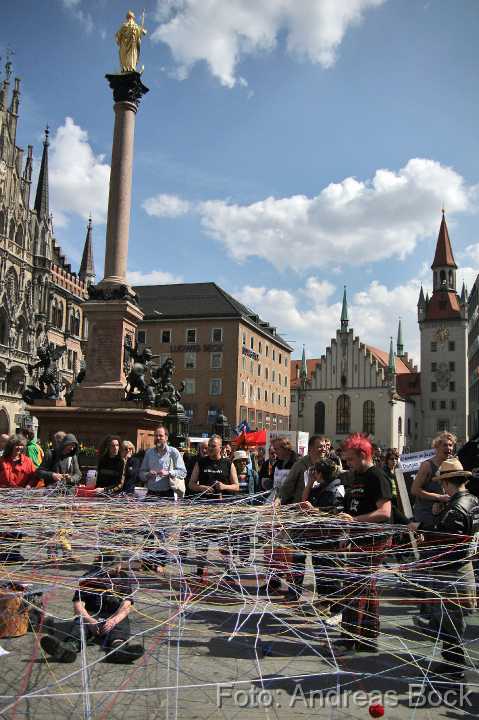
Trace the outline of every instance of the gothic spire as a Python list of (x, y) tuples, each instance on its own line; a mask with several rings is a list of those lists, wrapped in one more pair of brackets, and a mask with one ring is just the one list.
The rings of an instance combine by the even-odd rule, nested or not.
[(300, 378), (303, 384), (304, 382), (305, 384), (307, 377), (307, 366), (305, 352), (305, 347), (303, 344), (302, 358), (301, 363), (300, 374)]
[(404, 355), (404, 347), (402, 333), (402, 327), (401, 318), (399, 318), (398, 328), (397, 341), (397, 356), (400, 357)]
[(463, 281), (460, 299), (461, 304), (464, 305), (467, 303), (467, 290), (464, 282)]
[(48, 138), (49, 134), (48, 124), (45, 130), (45, 139), (43, 145), (43, 151), (39, 176), (34, 206), (34, 208), (37, 213), (38, 218), (48, 220), (49, 214), (48, 160), (48, 152), (49, 142)]
[(418, 307), (423, 308), (425, 305), (425, 299), (422, 284), (421, 284), (419, 297), (417, 305)]
[(348, 315), (348, 308), (347, 301), (346, 286), (344, 286), (341, 317), (341, 331), (347, 331), (349, 322)]
[(387, 370), (389, 375), (394, 375), (396, 370), (395, 365), (395, 358), (393, 342), (393, 338), (391, 336), (390, 341), (390, 346), (388, 362), (388, 366)]
[(90, 215), (88, 223), (86, 237), (83, 252), (79, 273), (79, 277), (87, 286), (93, 284), (95, 280), (95, 274), (93, 253), (92, 232), (92, 220)]
[(435, 255), (431, 269), (444, 268), (448, 267), (457, 269), (453, 254), (446, 221), (445, 216), (445, 210), (442, 208), (442, 218), (437, 241)]

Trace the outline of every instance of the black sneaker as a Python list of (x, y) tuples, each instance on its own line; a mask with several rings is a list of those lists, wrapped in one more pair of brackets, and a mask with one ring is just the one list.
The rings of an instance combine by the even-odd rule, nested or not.
[(43, 650), (55, 660), (59, 662), (70, 663), (74, 662), (78, 654), (71, 643), (63, 642), (54, 637), (46, 635), (41, 638), (40, 644)]
[(127, 644), (129, 643), (121, 645), (118, 649), (112, 649), (107, 656), (106, 660), (113, 663), (126, 664), (133, 662), (143, 656), (144, 652), (144, 648), (139, 644)]

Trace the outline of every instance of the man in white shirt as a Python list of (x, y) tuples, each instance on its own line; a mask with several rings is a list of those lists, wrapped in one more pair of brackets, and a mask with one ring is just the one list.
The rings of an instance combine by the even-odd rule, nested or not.
[(175, 448), (168, 445), (168, 431), (165, 427), (161, 426), (156, 429), (154, 437), (155, 447), (148, 449), (145, 454), (140, 471), (140, 478), (145, 484), (148, 490), (148, 495), (154, 495), (160, 497), (172, 497), (176, 495), (183, 496), (184, 481), (187, 473), (183, 459), (179, 451)]

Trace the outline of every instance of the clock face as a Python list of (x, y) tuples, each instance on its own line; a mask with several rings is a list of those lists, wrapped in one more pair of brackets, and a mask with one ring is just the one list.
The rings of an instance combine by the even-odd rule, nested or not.
[(438, 329), (435, 335), (436, 341), (441, 344), (445, 344), (447, 341), (449, 336), (449, 332), (447, 328), (443, 327)]
[(439, 363), (436, 371), (435, 376), (438, 387), (442, 390), (446, 389), (448, 385), (451, 375), (447, 363), (443, 362)]

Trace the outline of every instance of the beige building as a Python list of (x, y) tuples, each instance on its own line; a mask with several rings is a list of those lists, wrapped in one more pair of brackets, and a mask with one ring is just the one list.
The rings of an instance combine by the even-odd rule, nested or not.
[(20, 80), (16, 77), (10, 98), (11, 63), (7, 61), (0, 96), (0, 433), (11, 433), (22, 421), (24, 404), (20, 396), (27, 382), (36, 382), (36, 375), (30, 376), (27, 366), (35, 361), (37, 348), (47, 340), (66, 349), (60, 361), (62, 380), (67, 388), (79, 371), (82, 352), (82, 344), (86, 337), (81, 305), (86, 296), (87, 286), (93, 276), (91, 249), (91, 223), (87, 235), (84, 269), (90, 272), (73, 273), (54, 238), (52, 220), (49, 209), (48, 166), (48, 129), (46, 132), (39, 177), (32, 208), (30, 207), (32, 178), (33, 146), (28, 146), (27, 156), (24, 161), (24, 150), (16, 145), (16, 139), (20, 100)]
[(213, 283), (194, 283), (157, 286), (141, 286), (135, 288), (145, 316), (138, 329), (138, 341), (151, 348), (157, 356), (155, 363), (160, 364), (171, 356), (176, 366), (175, 385), (182, 381), (186, 384), (182, 402), (191, 420), (190, 430), (192, 434), (210, 432), (219, 412), (224, 412), (233, 428), (245, 419), (251, 429), (261, 428), (286, 430), (289, 426), (290, 402), (289, 376), (291, 347), (278, 335), (277, 330)]
[[(379, 446), (413, 450), (430, 448), (433, 437), (440, 431), (449, 430), (456, 434), (460, 445), (468, 439), (468, 319), (467, 296), (464, 285), (460, 297), (456, 290), (456, 266), (445, 218), (443, 212), (432, 267), (433, 291), (430, 299), (421, 289), (418, 304), (418, 320), (421, 339), (421, 374), (404, 352), (401, 328), (399, 324), (396, 354), (391, 343), (389, 354), (360, 341), (349, 327), (347, 304), (344, 296), (340, 328), (323, 356), (315, 360), (293, 361), (291, 367), (291, 428), (326, 434), (340, 442), (349, 432), (366, 432)], [(477, 376), (477, 342), (470, 352), (471, 398), (479, 397), (475, 380)], [(471, 300), (472, 316), (470, 330), (473, 339), (477, 313)], [(472, 430), (477, 432), (477, 402), (471, 424)]]
[(371, 436), (374, 442), (381, 447), (412, 448), (416, 446), (418, 430), (415, 423), (415, 410), (420, 387), (420, 378), (416, 368), (403, 350), (401, 329), (399, 325), (397, 355), (391, 343), (389, 353), (363, 343), (349, 327), (348, 311), (345, 291), (340, 327), (321, 358), (306, 361), (304, 354), (302, 361), (292, 361), (291, 372), (291, 429), (326, 435), (336, 444), (342, 442), (350, 432), (363, 432)]

